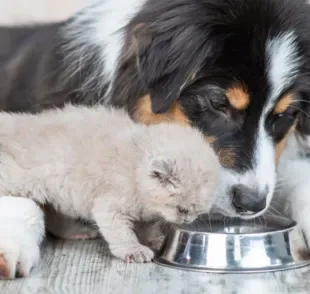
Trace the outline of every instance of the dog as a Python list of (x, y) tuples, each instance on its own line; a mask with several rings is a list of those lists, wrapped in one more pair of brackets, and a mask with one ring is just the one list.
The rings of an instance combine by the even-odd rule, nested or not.
[(155, 124), (165, 121), (192, 126), (201, 130), (216, 152), (222, 166), (221, 183), (217, 190), (218, 210), (229, 216), (256, 217), (262, 214), (268, 209), (276, 184), (276, 166), (290, 133), (298, 132), (304, 134), (310, 133), (309, 113), (310, 71), (310, 9), (304, 0), (271, 0), (126, 0), (121, 3), (111, 0), (93, 1), (70, 19), (60, 23), (39, 26), (1, 29), (0, 70), (1, 84), (0, 109), (8, 111), (38, 112), (50, 107), (61, 107), (67, 102), (89, 105), (99, 103), (125, 108), (135, 121), (146, 124)]
[[(0, 76), (1, 80), (0, 109), (13, 112), (40, 112), (46, 108), (63, 107), (66, 103), (92, 105), (101, 103), (126, 109), (134, 120), (143, 124), (155, 124), (167, 121), (198, 128), (213, 147), (221, 164), (221, 183), (217, 188), (217, 206), (214, 210), (233, 217), (252, 218), (262, 215), (269, 209), (273, 193), (279, 191), (277, 181), (277, 166), (280, 161), (280, 175), (291, 182), (289, 191), (298, 191), (301, 195), (288, 201), (282, 195), (276, 200), (297, 207), (291, 215), (301, 223), (305, 223), (308, 210), (304, 193), (307, 185), (291, 179), (292, 175), (281, 158), (289, 137), (303, 137), (310, 134), (309, 107), (310, 79), (310, 18), (309, 7), (304, 0), (131, 0), (122, 1), (98, 0), (92, 2), (67, 21), (53, 24), (0, 29)], [(14, 227), (19, 241), (15, 245), (22, 250), (25, 246), (19, 236), (20, 229)], [(15, 211), (16, 203), (6, 205), (7, 213)], [(306, 211), (298, 215), (298, 198)], [(309, 225), (303, 224), (306, 234), (309, 240)], [(0, 231), (1, 238), (7, 237), (5, 231)], [(282, 192), (286, 186), (280, 184)]]

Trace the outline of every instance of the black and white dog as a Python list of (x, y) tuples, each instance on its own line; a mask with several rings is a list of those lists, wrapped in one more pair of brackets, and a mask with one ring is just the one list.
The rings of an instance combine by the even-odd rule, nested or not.
[(126, 109), (137, 122), (152, 124), (169, 121), (199, 128), (216, 151), (222, 165), (222, 183), (218, 190), (218, 209), (226, 215), (248, 218), (259, 216), (267, 210), (276, 189), (276, 171), (278, 161), (291, 133), (304, 135), (310, 133), (309, 107), (310, 97), (310, 9), (304, 0), (131, 0), (123, 1), (101, 0), (93, 2), (66, 22), (38, 27), (0, 29), (0, 75), (1, 79), (0, 108), (7, 111), (37, 112), (49, 107), (61, 107), (67, 102), (87, 104), (104, 103)]

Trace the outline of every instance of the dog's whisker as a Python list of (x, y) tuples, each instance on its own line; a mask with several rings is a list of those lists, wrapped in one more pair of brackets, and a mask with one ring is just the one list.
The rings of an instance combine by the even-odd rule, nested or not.
[(268, 212), (274, 217), (280, 219), (286, 219), (286, 217), (282, 215), (277, 215), (273, 213), (270, 211)]
[(283, 209), (283, 206), (285, 206), (280, 204), (276, 201), (272, 201), (270, 206), (271, 208), (274, 204), (275, 205), (281, 209)]
[(296, 106), (293, 105), (289, 106), (301, 112), (307, 116), (309, 119), (310, 117), (310, 115), (300, 108)]
[(310, 101), (305, 100), (301, 100), (297, 99), (299, 100), (294, 100), (295, 103), (302, 102), (310, 104)]
[(279, 216), (283, 216), (283, 214), (279, 211), (276, 209), (272, 207), (271, 208), (270, 206), (269, 211), (273, 211), (273, 212), (278, 214)]

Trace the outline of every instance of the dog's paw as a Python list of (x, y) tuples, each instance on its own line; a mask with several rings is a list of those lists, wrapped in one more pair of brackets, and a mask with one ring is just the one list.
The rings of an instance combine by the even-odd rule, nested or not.
[(17, 277), (24, 277), (28, 276), (33, 267), (38, 263), (40, 256), (40, 250), (38, 245), (34, 242), (28, 238), (24, 239), (12, 236), (4, 236), (0, 231), (0, 279), (13, 279)]
[(149, 248), (140, 244), (139, 244), (121, 249), (120, 248), (116, 249), (111, 249), (112, 253), (114, 256), (123, 260), (128, 263), (140, 263), (151, 262), (154, 257), (154, 252)]
[(38, 263), (40, 256), (40, 251), (39, 247), (44, 235), (44, 218), (43, 213), (36, 203), (28, 199), (5, 196), (1, 196), (0, 199), (0, 279), (13, 279), (16, 277), (26, 277), (34, 266)]

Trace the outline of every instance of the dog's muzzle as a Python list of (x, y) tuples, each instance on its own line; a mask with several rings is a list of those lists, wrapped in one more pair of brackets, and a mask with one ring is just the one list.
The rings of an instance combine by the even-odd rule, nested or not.
[(252, 188), (250, 188), (244, 185), (236, 185), (231, 188), (232, 197), (232, 201), (237, 213), (241, 215), (253, 215), (258, 213), (264, 210), (265, 209), (267, 204), (265, 195), (267, 195), (269, 191), (265, 191), (265, 193), (259, 193), (258, 189)]

